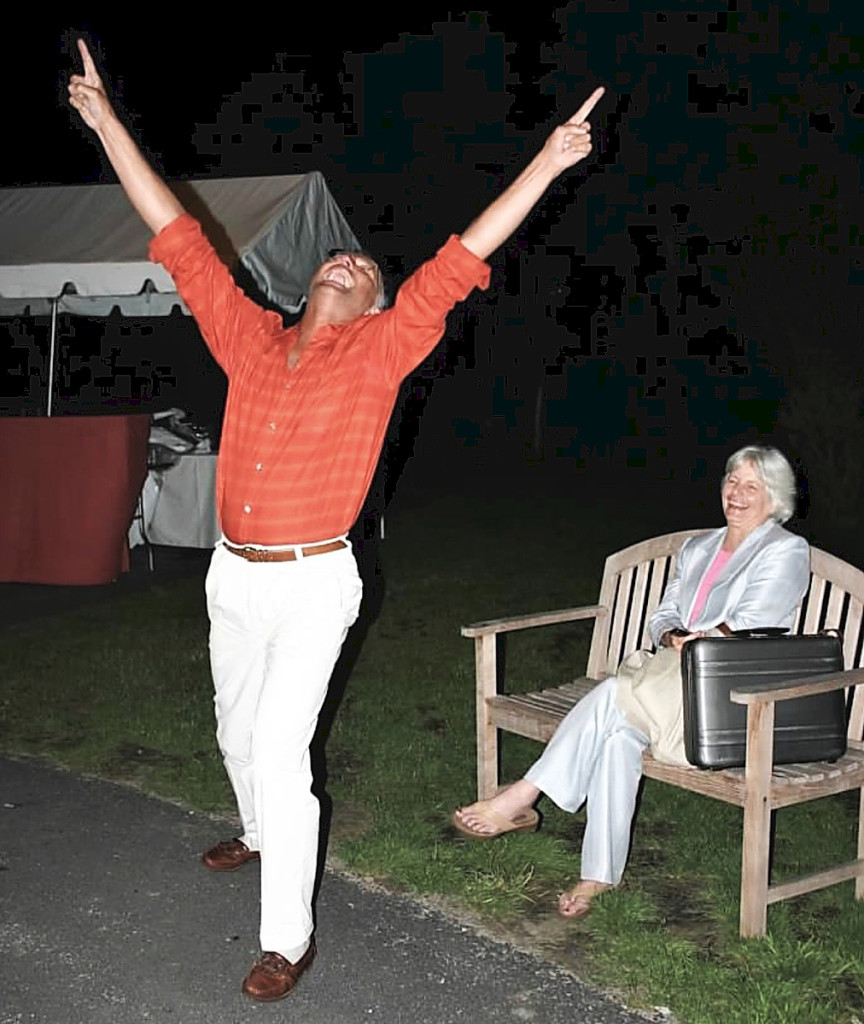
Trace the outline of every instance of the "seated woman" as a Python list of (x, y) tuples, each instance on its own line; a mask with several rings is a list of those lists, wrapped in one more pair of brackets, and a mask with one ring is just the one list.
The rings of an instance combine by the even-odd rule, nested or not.
[(539, 820), (533, 804), (544, 794), (569, 813), (586, 804), (586, 825), (582, 848), (580, 882), (558, 898), (558, 913), (570, 919), (588, 914), (594, 896), (619, 884), (626, 862), (644, 751), (648, 747), (657, 759), (685, 765), (680, 654), (685, 643), (704, 634), (758, 627), (789, 627), (809, 584), (809, 549), (806, 541), (780, 527), (794, 512), (795, 482), (791, 467), (779, 450), (747, 445), (728, 459), (720, 493), (727, 526), (687, 540), (681, 548), (676, 571), (648, 625), (657, 654), (639, 651), (624, 660), (616, 675), (600, 683), (568, 713), (540, 758), (520, 780), (491, 798), (454, 811), (454, 827), (474, 839), (490, 839), (509, 831), (534, 831)]

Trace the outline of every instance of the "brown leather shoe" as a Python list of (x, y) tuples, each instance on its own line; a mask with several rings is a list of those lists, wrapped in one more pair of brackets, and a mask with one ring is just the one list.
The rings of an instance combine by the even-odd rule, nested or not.
[(201, 859), (203, 864), (209, 869), (213, 871), (225, 872), (237, 870), (248, 862), (260, 860), (259, 852), (250, 850), (243, 842), (236, 838), (220, 842), (203, 854)]
[(292, 991), (303, 972), (309, 968), (316, 954), (314, 938), (300, 960), (293, 964), (276, 952), (264, 952), (251, 968), (242, 985), (243, 993), (253, 999), (263, 1002), (275, 1002), (285, 997)]

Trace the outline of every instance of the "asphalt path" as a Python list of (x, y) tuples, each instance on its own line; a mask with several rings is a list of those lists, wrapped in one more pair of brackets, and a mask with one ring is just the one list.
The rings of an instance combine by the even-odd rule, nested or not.
[(270, 1020), (323, 1024), (359, 1024), (374, 1021), (390, 1024), (526, 1024), (644, 1024), (646, 1017), (632, 1014), (555, 967), (489, 938), (421, 903), (384, 892), (328, 870), (324, 875), (317, 903), (318, 958), (286, 1000), (268, 1005), (250, 1002), (239, 990), (242, 977), (257, 954), (258, 866), (253, 864), (227, 876), (208, 872), (198, 861), (202, 850), (230, 833), (225, 824), (126, 786), (79, 777), (36, 761), (0, 757), (0, 1024), (240, 1024)]

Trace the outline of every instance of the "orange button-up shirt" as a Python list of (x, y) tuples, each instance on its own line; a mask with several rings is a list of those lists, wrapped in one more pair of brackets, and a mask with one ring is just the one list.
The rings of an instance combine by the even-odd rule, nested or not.
[(149, 256), (167, 269), (229, 382), (217, 473), (217, 507), (223, 532), (232, 543), (271, 545), (312, 543), (345, 534), (357, 518), (371, 482), (401, 380), (425, 358), (444, 333), (447, 312), (474, 287), (488, 287), (489, 268), (452, 236), (434, 258), (422, 265), (401, 287), (393, 307), (377, 315), (363, 316), (346, 325), (323, 327), (316, 332), (294, 369), (288, 367), (287, 355), (298, 342), (298, 327), (284, 329), (280, 315), (257, 305), (238, 287), (193, 218), (185, 213), (166, 227), (151, 243)]

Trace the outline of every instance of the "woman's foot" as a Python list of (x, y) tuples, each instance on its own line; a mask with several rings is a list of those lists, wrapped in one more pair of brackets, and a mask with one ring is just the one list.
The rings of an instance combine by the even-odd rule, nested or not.
[(558, 913), (563, 917), (569, 920), (584, 918), (590, 911), (593, 898), (602, 892), (615, 888), (610, 884), (582, 879), (572, 888), (560, 894), (558, 898)]
[(540, 794), (538, 789), (523, 779), (500, 792), (490, 800), (480, 801), (454, 811), (451, 819), (454, 826), (463, 834), (471, 838), (485, 840), (513, 831), (535, 831), (539, 822), (539, 816), (532, 806)]

